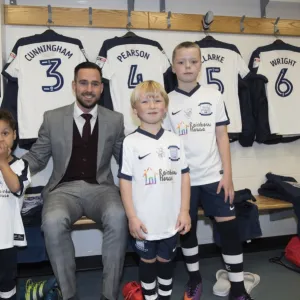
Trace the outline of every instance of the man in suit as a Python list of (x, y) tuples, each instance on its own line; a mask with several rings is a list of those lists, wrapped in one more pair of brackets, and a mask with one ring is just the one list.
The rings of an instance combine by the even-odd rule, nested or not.
[(114, 184), (110, 166), (110, 162), (112, 155), (119, 161), (119, 155), (124, 135), (124, 127), (123, 116), (119, 113), (105, 109), (97, 104), (103, 89), (101, 81), (101, 70), (96, 64), (89, 62), (83, 62), (76, 67), (72, 85), (76, 100), (74, 104), (62, 107), (45, 113), (37, 141), (23, 158), (28, 161), (30, 170), (32, 174), (39, 172), (46, 166), (52, 155), (53, 161), (53, 171), (49, 180), (42, 193), (44, 201), (42, 216), (42, 229), (44, 233), (46, 247), (54, 273), (61, 289), (64, 300), (78, 298), (76, 293), (75, 260), (75, 251), (71, 236), (71, 225), (84, 215), (101, 225), (103, 232), (102, 258), (104, 267), (101, 299), (116, 300), (122, 272), (127, 242), (127, 222), (118, 189)]

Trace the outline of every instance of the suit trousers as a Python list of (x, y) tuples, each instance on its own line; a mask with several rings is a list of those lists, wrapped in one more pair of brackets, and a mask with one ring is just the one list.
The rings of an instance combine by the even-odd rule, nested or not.
[(118, 296), (118, 292), (122, 273), (128, 237), (127, 220), (117, 187), (112, 185), (106, 185), (90, 184), (84, 181), (73, 181), (59, 184), (54, 190), (50, 192), (44, 200), (44, 204), (42, 214), (42, 229), (44, 233), (46, 247), (53, 270), (62, 292), (63, 299), (65, 300), (70, 298), (77, 297), (76, 288), (76, 279), (75, 272), (76, 270), (74, 245), (71, 238), (72, 225), (84, 215), (99, 224), (103, 233), (103, 239), (102, 254), (103, 266), (102, 295), (110, 300), (116, 300)]

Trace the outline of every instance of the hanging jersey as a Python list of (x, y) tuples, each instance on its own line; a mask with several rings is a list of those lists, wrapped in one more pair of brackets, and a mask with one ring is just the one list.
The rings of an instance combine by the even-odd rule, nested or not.
[(14, 158), (10, 163), (10, 166), (14, 173), (18, 176), (21, 188), (21, 190), (17, 193), (12, 193), (7, 186), (0, 171), (0, 175), (0, 243), (0, 249), (4, 249), (11, 248), (15, 246), (26, 246), (26, 240), (23, 223), (22, 224), (21, 211), (25, 191), (30, 182), (30, 175), (28, 166), (27, 162), (21, 159)]
[(241, 56), (239, 51), (235, 45), (230, 44), (215, 40), (211, 40), (204, 39), (196, 42), (199, 46), (201, 50), (202, 60), (202, 65), (200, 77), (200, 85), (208, 85), (220, 91), (223, 95), (223, 101), (225, 102), (228, 113), (230, 119), (230, 123), (228, 127), (228, 133), (238, 133), (242, 132), (242, 128), (240, 104), (238, 92), (238, 78), (239, 74), (244, 79), (249, 73), (249, 69)]
[(192, 186), (208, 184), (219, 181), (223, 173), (221, 160), (218, 149), (216, 139), (216, 126), (228, 125), (229, 121), (221, 93), (218, 91), (209, 87), (197, 85), (189, 94), (177, 88), (173, 92), (169, 93), (169, 106), (167, 115), (164, 121), (164, 127), (179, 135), (183, 142), (185, 149), (185, 153), (190, 170), (191, 184)]
[(129, 37), (115, 37), (104, 42), (97, 58), (97, 63), (102, 69), (103, 77), (109, 80), (111, 97), (114, 110), (122, 113), (124, 117), (125, 133), (127, 134), (135, 130), (140, 123), (137, 117), (133, 114), (130, 102), (130, 97), (133, 90), (139, 83), (148, 80), (154, 80), (164, 85), (163, 75), (170, 65), (169, 61), (161, 46), (158, 42), (137, 36)]
[(74, 78), (74, 68), (80, 63), (86, 61), (82, 44), (79, 40), (60, 35), (51, 30), (47, 30), (46, 32), (28, 37), (22, 38), (18, 40), (11, 53), (8, 62), (5, 66), (2, 74), (10, 80), (18, 82), (18, 115), (19, 135), (20, 139), (35, 139), (38, 135), (38, 131), (43, 120), (43, 112), (50, 110), (66, 105), (71, 104), (74, 100), (71, 83)]
[(162, 129), (155, 135), (153, 135), (139, 128), (124, 139), (121, 155), (121, 160), (118, 177), (132, 181), (132, 197), (136, 214), (147, 228), (146, 240), (158, 240), (168, 238), (176, 234), (176, 222), (180, 211), (181, 201), (181, 174), (189, 171), (186, 161), (183, 147), (181, 141), (174, 133), (166, 131)]
[(287, 135), (300, 134), (300, 119), (299, 117), (300, 103), (299, 99), (300, 95), (299, 75), (300, 71), (300, 47), (296, 47), (285, 43), (276, 43), (265, 46), (257, 48), (252, 55), (249, 64), (253, 71), (266, 77), (268, 81), (265, 86), (268, 103), (268, 114), (271, 134)]

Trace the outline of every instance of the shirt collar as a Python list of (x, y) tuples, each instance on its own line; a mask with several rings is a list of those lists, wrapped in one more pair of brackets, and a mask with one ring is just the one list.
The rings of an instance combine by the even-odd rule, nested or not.
[[(74, 108), (74, 118), (77, 119), (84, 113), (79, 107), (75, 101)], [(88, 113), (92, 115), (92, 119), (96, 119), (97, 117), (98, 109), (98, 105), (97, 105)]]

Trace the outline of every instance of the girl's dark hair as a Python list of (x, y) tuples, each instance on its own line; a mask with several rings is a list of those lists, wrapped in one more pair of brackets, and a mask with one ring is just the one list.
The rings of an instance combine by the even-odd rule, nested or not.
[(3, 109), (0, 109), (0, 120), (6, 121), (13, 130), (16, 130), (16, 122), (14, 118), (11, 113), (7, 110)]

